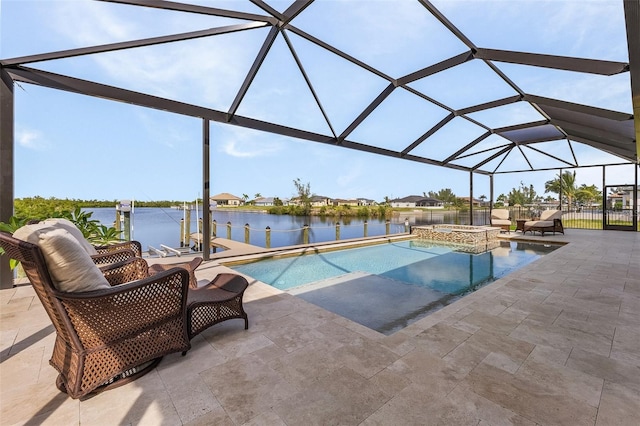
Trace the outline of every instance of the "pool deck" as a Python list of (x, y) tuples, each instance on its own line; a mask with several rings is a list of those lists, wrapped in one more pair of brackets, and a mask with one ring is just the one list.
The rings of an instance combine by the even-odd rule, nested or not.
[[(567, 229), (565, 235), (528, 236), (526, 240), (553, 241), (569, 244), (388, 337), (254, 280), (245, 294), (245, 308), (249, 316), (249, 329), (244, 331), (241, 320), (231, 320), (213, 327), (192, 340), (192, 348), (184, 358), (179, 354), (167, 355), (155, 370), (134, 382), (83, 401), (70, 399), (55, 388), (56, 371), (48, 364), (55, 333), (29, 283), (0, 291), (0, 425), (22, 424), (279, 425), (431, 425), (637, 425), (640, 418), (640, 233)], [(196, 273), (203, 281), (226, 269), (218, 259), (203, 264)], [(522, 234), (512, 232), (503, 238), (520, 239)]]

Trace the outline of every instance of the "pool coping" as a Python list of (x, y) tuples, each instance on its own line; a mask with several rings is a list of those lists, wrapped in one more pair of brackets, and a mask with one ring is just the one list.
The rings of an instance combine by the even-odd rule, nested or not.
[(387, 243), (398, 241), (412, 240), (416, 238), (408, 233), (406, 234), (398, 234), (391, 236), (382, 236), (344, 240), (338, 241), (321, 242), (307, 245), (291, 246), (282, 247), (250, 253), (233, 254), (230, 249), (226, 257), (221, 256), (214, 259), (217, 263), (228, 267), (264, 259), (275, 259), (303, 255), (320, 253)]
[[(230, 249), (210, 259), (223, 266), (230, 267), (264, 259), (276, 259), (295, 256), (320, 253), (387, 243), (398, 241), (406, 241), (411, 240), (432, 242), (436, 244), (452, 245), (455, 243), (448, 243), (444, 241), (432, 241), (421, 239), (414, 234), (405, 233), (391, 235), (335, 241), (322, 242), (306, 245), (288, 246), (271, 249), (266, 249), (254, 246), (249, 246), (243, 250), (238, 250)], [(502, 234), (498, 236), (498, 241), (513, 241), (542, 244), (549, 244), (562, 246), (570, 243), (566, 241), (548, 240), (544, 240), (533, 238), (523, 238), (519, 236), (507, 236)], [(254, 251), (250, 248), (253, 247), (258, 250)]]

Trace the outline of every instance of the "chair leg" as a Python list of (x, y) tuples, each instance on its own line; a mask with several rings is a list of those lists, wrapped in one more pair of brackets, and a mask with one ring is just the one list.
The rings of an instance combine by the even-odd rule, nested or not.
[(58, 389), (59, 390), (64, 393), (67, 393), (66, 387), (63, 379), (62, 374), (58, 374), (57, 378), (56, 379), (56, 386)]

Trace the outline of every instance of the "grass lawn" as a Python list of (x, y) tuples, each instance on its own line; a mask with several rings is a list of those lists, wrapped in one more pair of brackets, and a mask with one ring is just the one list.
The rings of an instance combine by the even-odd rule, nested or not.
[[(578, 219), (564, 219), (563, 217), (562, 221), (565, 228), (592, 229), (603, 229), (602, 220)], [(627, 226), (632, 226), (633, 224), (631, 220), (613, 220), (609, 222), (610, 225)]]

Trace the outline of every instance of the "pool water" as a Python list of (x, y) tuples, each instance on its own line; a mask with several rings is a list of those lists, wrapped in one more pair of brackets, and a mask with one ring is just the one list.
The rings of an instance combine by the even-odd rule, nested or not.
[(351, 249), (276, 259), (269, 259), (236, 266), (232, 269), (283, 290), (287, 291), (310, 302), (383, 333), (390, 334), (469, 293), (522, 267), (557, 248), (556, 246), (516, 242), (501, 242), (498, 248), (479, 254), (472, 254), (455, 251), (455, 248), (415, 240), (383, 244)]

